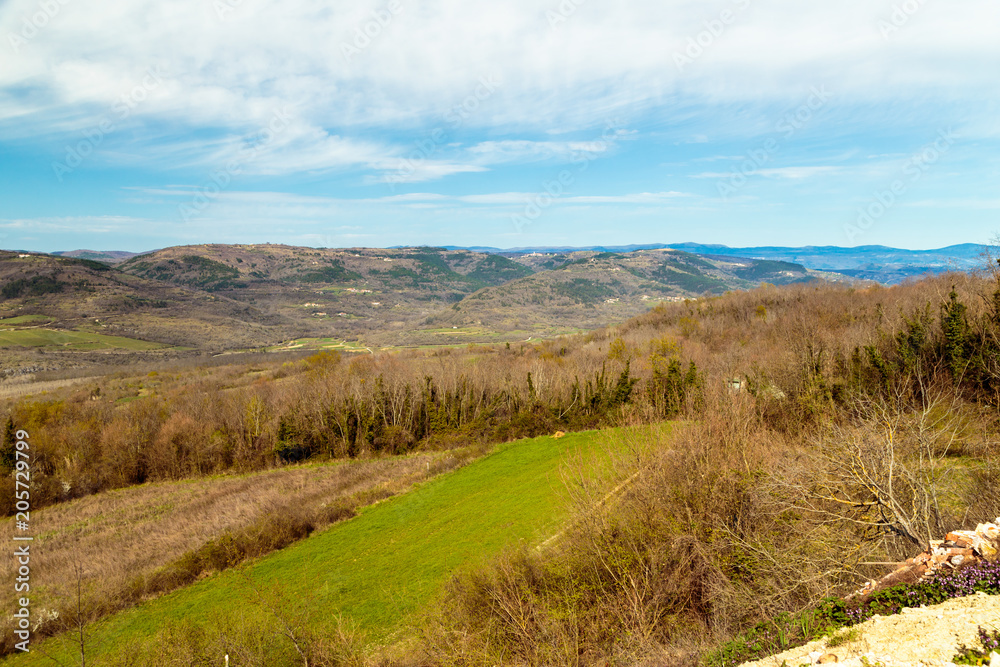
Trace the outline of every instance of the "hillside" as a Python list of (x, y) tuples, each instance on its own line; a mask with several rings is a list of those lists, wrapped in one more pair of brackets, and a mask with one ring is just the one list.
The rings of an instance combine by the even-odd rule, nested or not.
[[(280, 327), (280, 321), (247, 304), (130, 275), (102, 263), (84, 259), (55, 257), (50, 255), (0, 252), (0, 316), (4, 324), (17, 330), (28, 328), (99, 335), (108, 335), (178, 346), (205, 348), (240, 345), (249, 346), (262, 339), (282, 337), (272, 331)], [(26, 341), (24, 347), (55, 347), (56, 353), (61, 344), (57, 342), (50, 346)], [(17, 340), (7, 340), (8, 344), (17, 344)]]
[(134, 275), (222, 295), (256, 305), (267, 304), (268, 311), (299, 325), (303, 335), (365, 340), (368, 345), (389, 346), (433, 345), (514, 340), (596, 328), (640, 314), (659, 302), (754, 287), (764, 281), (779, 285), (838, 276), (813, 272), (793, 263), (721, 257), (707, 258), (668, 249), (626, 253), (530, 253), (512, 256), (436, 248), (350, 249), (335, 250), (273, 246), (229, 246), (212, 245), (171, 248), (132, 258), (121, 265), (121, 269)]
[[(5, 358), (18, 367), (44, 369), (109, 362), (114, 355), (95, 356), (89, 352), (122, 348), (140, 349), (128, 342), (120, 345), (100, 335), (151, 342), (162, 348), (181, 347), (210, 352), (270, 347), (293, 339), (355, 339), (386, 328), (405, 332), (427, 316), (477, 290), (531, 274), (533, 270), (497, 255), (425, 248), (388, 251), (367, 249), (325, 250), (279, 246), (218, 245), (170, 248), (133, 257), (113, 266), (90, 259), (26, 253), (0, 253), (0, 317), (9, 332), (0, 338)], [(122, 253), (78, 251), (69, 254), (115, 259)], [(35, 357), (39, 349), (57, 353), (38, 363)]]
[[(170, 642), (168, 629), (179, 624), (225, 633), (224, 624), (236, 620), (234, 610), (258, 630), (258, 638), (269, 634), (270, 610), (254, 598), (278, 585), (296, 604), (280, 611), (308, 621), (311, 631), (335, 633), (339, 618), (345, 618), (368, 639), (386, 640), (438, 593), (454, 571), (520, 543), (537, 544), (554, 533), (566, 516), (567, 492), (559, 477), (569, 464), (583, 471), (592, 469), (608, 435), (594, 432), (570, 435), (563, 439), (547, 437), (510, 443), (476, 462), (418, 485), (415, 489), (384, 502), (360, 510), (359, 515), (235, 571), (216, 573), (189, 587), (143, 604), (133, 612), (115, 615), (90, 630), (88, 659), (112, 660), (141, 646), (162, 660), (164, 651), (182, 653), (187, 647)], [(185, 484), (146, 490), (146, 495), (207, 495), (214, 504), (225, 503), (225, 486), (247, 487), (250, 480), (220, 478), (190, 490)], [(75, 649), (70, 632), (45, 642), (44, 651), (62, 659), (72, 659)], [(8, 657), (2, 664), (48, 664), (33, 646), (33, 656)], [(337, 470), (320, 468), (286, 472), (283, 476), (332, 476)], [(97, 512), (94, 502), (84, 508), (66, 507), (61, 513), (82, 518)], [(148, 509), (130, 512), (145, 518), (164, 497), (146, 497)], [(317, 503), (323, 491), (299, 491)], [(245, 602), (236, 610), (232, 604), (235, 590)], [(271, 658), (284, 654), (271, 638)], [(138, 540), (120, 533), (116, 539), (124, 543)], [(399, 465), (413, 467), (412, 457), (400, 460)], [(103, 526), (91, 527), (88, 520), (88, 533), (97, 533)], [(117, 498), (115, 515), (125, 512)], [(397, 462), (392, 461), (378, 464), (385, 469)], [(335, 498), (337, 489), (326, 494)]]
[(96, 261), (112, 265), (125, 261), (140, 253), (125, 251), (99, 251), (80, 249), (71, 251), (61, 251), (50, 253), (53, 255), (63, 257)]
[(992, 251), (996, 255), (995, 247), (978, 244), (962, 244), (936, 249), (912, 250), (882, 246), (841, 247), (837, 246), (779, 247), (733, 247), (717, 244), (703, 244), (686, 242), (673, 244), (637, 244), (617, 246), (561, 247), (525, 247), (506, 249), (483, 247), (467, 248), (481, 252), (495, 253), (526, 263), (548, 263), (547, 268), (554, 268), (560, 257), (579, 252), (603, 252), (628, 253), (643, 250), (677, 249), (700, 255), (764, 259), (801, 264), (811, 270), (833, 272), (886, 284), (896, 284), (908, 278), (951, 271), (967, 271), (983, 268), (986, 263), (984, 253)]
[(318, 289), (335, 287), (371, 290), (376, 293), (394, 293), (408, 300), (457, 300), (462, 295), (483, 287), (500, 284), (530, 274), (530, 270), (503, 257), (466, 251), (446, 251), (440, 248), (368, 249), (319, 249), (274, 245), (202, 245), (170, 248), (134, 257), (123, 263), (121, 269), (131, 274), (213, 292), (221, 292), (282, 286), (291, 286)]
[[(273, 245), (203, 245), (167, 248), (125, 259), (114, 266), (81, 258), (6, 254), (4, 310), (9, 314), (47, 317), (52, 330), (116, 336), (212, 352), (254, 349), (330, 349), (366, 351), (371, 348), (455, 345), (546, 338), (615, 324), (647, 311), (658, 303), (752, 288), (762, 283), (783, 285), (814, 280), (851, 281), (843, 274), (814, 270), (794, 261), (740, 257), (714, 246), (720, 254), (698, 255), (670, 248), (632, 250), (627, 252), (561, 251), (492, 253), (448, 248), (320, 249)], [(47, 342), (17, 334), (0, 340), (11, 348), (51, 347), (67, 353), (72, 345), (90, 345), (95, 349), (115, 348), (114, 341), (54, 338)], [(119, 258), (123, 253), (73, 251), (80, 255)], [(95, 361), (76, 354), (71, 364), (89, 364)]]
[[(202, 245), (168, 248), (132, 257), (113, 266), (87, 259), (8, 254), (6, 310), (15, 315), (29, 314), (48, 317), (51, 328), (129, 337), (205, 351), (318, 348), (365, 351), (369, 348), (500, 342), (549, 337), (606, 326), (641, 313), (660, 302), (751, 288), (763, 282), (780, 285), (820, 278), (842, 280), (844, 276), (810, 271), (797, 263), (703, 256), (667, 249), (615, 253), (581, 252), (502, 255), (444, 248), (319, 249), (274, 245)], [(59, 338), (52, 347), (68, 350)], [(18, 346), (17, 336), (2, 342)], [(38, 347), (34, 338), (21, 347)], [(100, 252), (76, 251), (99, 257)], [(87, 362), (78, 354), (74, 362)]]
[(753, 288), (762, 283), (781, 285), (808, 282), (819, 279), (845, 279), (841, 276), (809, 271), (801, 265), (785, 262), (722, 257), (706, 257), (669, 249), (617, 253), (576, 252), (565, 255), (534, 253), (514, 258), (539, 271), (533, 275), (501, 286), (480, 290), (429, 321), (432, 326), (462, 326), (479, 325), (510, 330), (529, 330), (538, 324), (595, 328), (640, 314), (658, 303)]
[[(183, 663), (215, 660), (236, 645), (247, 649), (240, 664), (302, 665), (279, 625), (284, 618), (312, 652), (339, 652), (338, 664), (589, 665), (693, 664), (700, 658), (727, 667), (789, 647), (791, 628), (810, 639), (824, 635), (817, 619), (858, 620), (857, 608), (830, 601), (886, 574), (886, 564), (908, 560), (935, 536), (947, 535), (957, 553), (965, 548), (961, 531), (1000, 515), (996, 406), (1000, 278), (955, 274), (889, 288), (802, 282), (659, 305), (620, 325), (554, 340), (353, 355), (319, 354), (290, 363), (262, 356), (251, 363), (114, 376), (7, 402), (11, 423), (32, 434), (32, 513), (61, 518), (35, 533), (40, 539), (55, 530), (71, 544), (76, 531), (106, 530), (114, 540), (116, 521), (173, 521), (189, 512), (155, 490), (225, 487), (230, 507), (255, 488), (233, 478), (337, 459), (365, 464), (530, 436), (542, 437), (498, 447), (498, 454), (361, 513), (358, 517), (237, 569), (231, 559), (196, 583), (89, 627), (94, 653), (145, 651)], [(543, 276), (607, 264), (612, 275), (652, 272), (712, 277), (716, 262), (658, 251), (653, 262), (626, 271), (620, 257), (594, 255)], [(573, 447), (598, 439), (587, 429), (602, 429), (608, 437), (602, 473), (559, 478), (537, 472)], [(150, 495), (151, 507), (131, 506), (88, 523), (71, 515), (80, 508), (98, 508), (107, 493)], [(176, 548), (182, 553), (207, 538), (206, 552), (228, 555), (239, 545), (190, 530)], [(744, 278), (797, 273), (788, 266), (738, 262)], [(567, 489), (572, 502), (562, 515), (547, 515), (545, 495)], [(888, 590), (864, 609), (881, 614), (911, 596)], [(931, 580), (914, 603), (935, 604), (952, 593)], [(559, 535), (541, 547), (502, 551), (516, 537), (534, 544), (544, 535)], [(286, 518), (287, 504), (263, 504), (267, 521)], [(5, 474), (7, 510), (13, 516), (13, 479)], [(1, 459), (11, 469), (13, 447), (7, 436)], [(151, 589), (131, 587), (130, 605)], [(296, 503), (310, 490), (299, 488), (286, 501)], [(247, 601), (226, 617), (235, 597)]]
[(381, 334), (387, 330), (401, 335), (392, 344), (407, 344), (412, 342), (405, 334), (428, 316), (480, 289), (531, 275), (532, 269), (500, 256), (466, 251), (448, 251), (436, 248), (374, 249), (318, 249), (271, 245), (210, 245), (170, 248), (132, 258), (119, 266), (123, 271), (152, 280), (222, 296), (261, 308), (296, 329), (295, 337), (332, 337), (385, 344)]
[(794, 248), (767, 247), (731, 248), (725, 246), (684, 243), (673, 246), (694, 253), (721, 256), (741, 256), (799, 263), (811, 269), (836, 272), (865, 280), (871, 280), (885, 284), (897, 284), (908, 278), (951, 271), (968, 271), (982, 268), (987, 264), (984, 255), (991, 247), (977, 244), (964, 244), (929, 250), (910, 250), (881, 246), (835, 247), (831, 246)]

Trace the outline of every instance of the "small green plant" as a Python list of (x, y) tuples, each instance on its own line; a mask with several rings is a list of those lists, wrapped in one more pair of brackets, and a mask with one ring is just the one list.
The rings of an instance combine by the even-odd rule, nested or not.
[(966, 665), (989, 665), (991, 661), (990, 657), (992, 652), (1000, 650), (1000, 631), (995, 630), (989, 631), (979, 626), (978, 631), (980, 648), (971, 648), (963, 644), (959, 649), (959, 653), (952, 659), (952, 663)]
[(849, 629), (839, 632), (831, 636), (827, 643), (827, 648), (833, 648), (855, 641), (859, 638), (860, 634), (859, 630), (856, 628), (849, 628)]
[(783, 613), (768, 621), (762, 622), (739, 637), (715, 650), (705, 658), (704, 664), (727, 666), (760, 659), (804, 644), (830, 634), (851, 623), (846, 604), (843, 600), (831, 597), (823, 600), (814, 608), (793, 614)]

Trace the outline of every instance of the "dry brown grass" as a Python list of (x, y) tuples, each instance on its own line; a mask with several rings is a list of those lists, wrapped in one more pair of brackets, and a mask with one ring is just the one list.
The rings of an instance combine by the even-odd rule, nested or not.
[[(56, 631), (77, 613), (75, 567), (81, 566), (85, 599), (82, 612), (91, 620), (209, 574), (204, 571), (233, 565), (240, 560), (282, 547), (316, 529), (353, 515), (355, 508), (401, 492), (413, 484), (468, 461), (477, 453), (469, 449), (440, 454), (424, 454), (322, 465), (301, 466), (242, 476), (228, 476), (179, 482), (157, 483), (94, 495), (32, 513), (32, 528), (38, 532), (32, 546), (32, 605), (38, 619), (54, 611), (60, 615), (39, 632)], [(0, 565), (0, 577), (13, 582), (17, 562), (6, 558)], [(15, 609), (13, 587), (3, 593), (3, 604)], [(14, 532), (13, 520), (5, 519), (2, 533), (9, 538)], [(5, 620), (3, 631), (6, 640), (11, 636), (10, 622)]]

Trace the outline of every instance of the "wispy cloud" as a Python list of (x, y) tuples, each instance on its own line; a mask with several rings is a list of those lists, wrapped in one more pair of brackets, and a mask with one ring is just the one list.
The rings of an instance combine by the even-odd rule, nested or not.
[(986, 199), (948, 198), (946, 199), (932, 199), (918, 200), (910, 202), (904, 202), (904, 206), (923, 208), (933, 208), (945, 210), (958, 209), (985, 210), (995, 210), (1000, 209), (1000, 199)]
[[(878, 30), (886, 8), (864, 0), (802, 6), (790, 13), (781, 3), (755, 6), (753, 17), (716, 42), (697, 66), (683, 74), (671, 65), (672, 54), (700, 32), (713, 13), (697, 2), (633, 0), (611, 6), (589, 5), (554, 32), (533, 0), (512, 0), (488, 5), (433, 0), (401, 12), (376, 42), (348, 64), (341, 48), (381, 5), (371, 0), (333, 8), (296, 0), (275, 5), (250, 0), (240, 3), (221, 21), (209, 3), (193, 0), (159, 3), (143, 0), (122, 4), (60, 3), (60, 12), (31, 38), (11, 43), (23, 30), (23, 18), (38, 12), (37, 0), (9, 0), (0, 11), (0, 35), (6, 36), (4, 65), (0, 72), (0, 136), (40, 136), (90, 127), (155, 65), (165, 73), (164, 85), (142, 102), (134, 123), (152, 138), (162, 127), (218, 130), (222, 135), (252, 131), (277, 107), (296, 105), (302, 122), (300, 135), (282, 146), (262, 170), (321, 169), (341, 165), (369, 164), (392, 150), (375, 150), (360, 138), (367, 130), (428, 126), (469, 95), (484, 74), (501, 69), (505, 83), (487, 109), (469, 116), (465, 127), (568, 133), (594, 127), (617, 115), (655, 114), (676, 105), (678, 95), (689, 102), (786, 100), (821, 76), (842, 99), (863, 104), (906, 96), (980, 101), (998, 96), (989, 67), (968, 67), (968, 53), (985, 63), (997, 60), (1000, 50), (993, 28), (1000, 20), (1000, 6), (987, 0), (962, 0), (946, 5), (929, 5), (888, 44)], [(492, 161), (536, 159), (573, 149), (570, 144), (502, 138), (479, 142), (470, 152)], [(905, 66), (917, 62), (934, 63), (926, 67)]]
[[(372, 198), (347, 198), (312, 196), (282, 192), (262, 192), (231, 191), (219, 193), (218, 198), (220, 202), (249, 206), (342, 206), (347, 205), (364, 206), (377, 205), (442, 204), (466, 204), (478, 206), (494, 206), (521, 205), (535, 197), (538, 193), (518, 192), (506, 192), (464, 195), (449, 195), (437, 193), (412, 193)], [(687, 198), (695, 196), (688, 193), (670, 191), (653, 193), (639, 193), (619, 195), (592, 195), (570, 196), (560, 198), (559, 202), (566, 204), (617, 204), (626, 205), (666, 203), (681, 198)], [(199, 192), (198, 187), (178, 185), (165, 188), (128, 188), (133, 191), (169, 199), (188, 199)]]
[[(578, 11), (554, 29), (537, 0), (478, 3), (438, 0), (408, 3), (359, 48), (358, 35), (386, 1), (364, 0), (348, 3), (177, 0), (88, 3), (60, 0), (43, 25), (32, 25), (40, 0), (5, 0), (0, 8), (0, 168), (9, 180), (3, 194), (14, 241), (30, 227), (62, 245), (77, 210), (96, 213), (79, 219), (79, 230), (133, 228), (176, 240), (245, 233), (290, 240), (367, 233), (371, 242), (441, 241), (440, 235), (500, 237), (509, 232), (509, 210), (538, 198), (569, 171), (550, 212), (528, 232), (558, 243), (610, 234), (607, 219), (615, 215), (615, 232), (659, 236), (669, 224), (684, 238), (694, 229), (713, 241), (754, 244), (751, 234), (772, 234), (780, 244), (809, 233), (808, 243), (837, 242), (855, 204), (893, 180), (939, 131), (953, 128), (958, 139), (942, 164), (920, 182), (926, 202), (955, 200), (964, 217), (956, 226), (971, 237), (997, 224), (988, 200), (998, 172), (1000, 90), (992, 64), (1000, 61), (1000, 3), (990, 0), (926, 3), (887, 37), (893, 3), (850, 0), (833, 3), (756, 2), (720, 35), (701, 35), (726, 5), (678, 0), (575, 3)], [(867, 241), (891, 242), (892, 234), (927, 221), (930, 236), (957, 233), (937, 223), (935, 208), (907, 202), (871, 231)], [(178, 204), (218, 185), (218, 172), (226, 183), (199, 224), (177, 222)], [(62, 182), (49, 166), (67, 161), (76, 151), (90, 156)], [(720, 204), (717, 179), (741, 179), (750, 187)], [(679, 70), (674, 55), (701, 41), (702, 54)], [(817, 87), (831, 94), (821, 109), (809, 105)], [(817, 220), (827, 218), (802, 232), (800, 219)], [(363, 230), (340, 230), (361, 220)], [(157, 85), (143, 85), (153, 71)]]
[(100, 235), (117, 234), (133, 229), (138, 225), (149, 225), (152, 221), (148, 219), (122, 216), (75, 216), (5, 219), (0, 219), (0, 228), (9, 232), (57, 234), (66, 232), (95, 234)]
[[(795, 166), (789, 167), (755, 169), (753, 174), (768, 177), (795, 180), (799, 180), (821, 175), (836, 173), (843, 170), (840, 166)], [(730, 178), (735, 173), (739, 173), (739, 164), (736, 169), (730, 172), (703, 172), (692, 174), (690, 178), (703, 179), (723, 179)]]
[(759, 170), (759, 174), (764, 177), (781, 178), (795, 180), (799, 180), (816, 176), (829, 174), (837, 172), (842, 168), (835, 166), (798, 166), (796, 167), (788, 167), (764, 169)]

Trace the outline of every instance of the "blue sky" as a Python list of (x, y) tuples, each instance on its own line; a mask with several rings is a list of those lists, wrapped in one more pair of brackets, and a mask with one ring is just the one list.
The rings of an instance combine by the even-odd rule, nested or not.
[(1000, 228), (1000, 6), (994, 0), (844, 0), (834, 3), (769, 0), (389, 0), (322, 3), (316, 0), (190, 0), (89, 3), (82, 0), (7, 0), (0, 5), (0, 247), (46, 251), (80, 248), (142, 250), (180, 244), (273, 242), (312, 246), (479, 245), (502, 247), (697, 241), (733, 245), (887, 245), (918, 249), (992, 240)]

